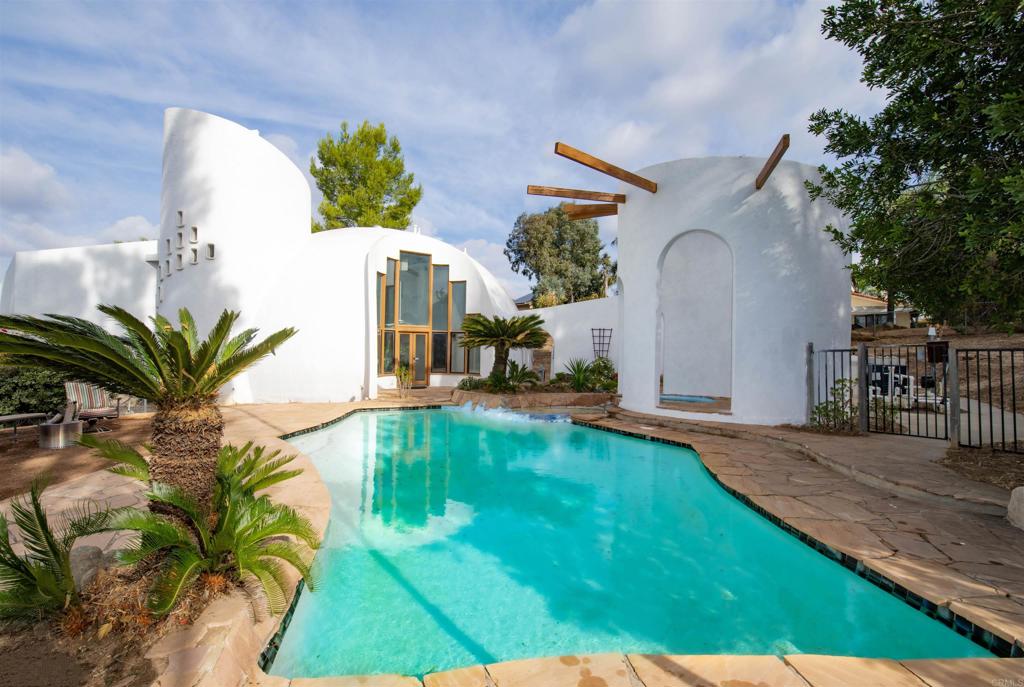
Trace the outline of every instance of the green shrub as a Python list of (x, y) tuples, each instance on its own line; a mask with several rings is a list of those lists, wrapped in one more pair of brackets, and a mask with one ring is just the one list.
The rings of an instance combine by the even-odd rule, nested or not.
[(461, 390), (469, 391), (482, 390), (487, 386), (487, 380), (479, 377), (465, 377), (458, 383), (457, 388)]
[(826, 431), (848, 431), (856, 428), (858, 412), (852, 401), (851, 392), (853, 380), (845, 378), (836, 379), (833, 387), (828, 391), (828, 398), (815, 406), (812, 411), (809, 424), (816, 429)]
[(593, 367), (593, 363), (581, 358), (572, 358), (565, 365), (567, 376), (565, 380), (573, 391), (578, 392), (586, 392), (592, 390), (594, 380)]
[(24, 413), (57, 413), (65, 407), (66, 397), (64, 386), (65, 375), (39, 368), (0, 365), (0, 415)]
[(612, 361), (606, 357), (597, 357), (591, 364), (591, 373), (593, 377), (592, 381), (594, 390), (613, 393), (617, 391), (618, 385), (618, 376)]
[(525, 366), (513, 361), (509, 361), (507, 378), (507, 382), (516, 392), (525, 386), (533, 386), (539, 382), (539, 377), (537, 373)]

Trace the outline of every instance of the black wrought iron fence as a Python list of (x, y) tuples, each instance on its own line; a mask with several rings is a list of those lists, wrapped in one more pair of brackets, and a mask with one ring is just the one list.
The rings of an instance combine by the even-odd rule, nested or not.
[(813, 406), (810, 410), (810, 421), (814, 426), (834, 431), (852, 431), (857, 429), (858, 423), (857, 417), (856, 388), (855, 349), (844, 348), (813, 351), (812, 381), (814, 389)]
[(981, 447), (1024, 454), (1024, 348), (965, 349), (957, 349), (959, 406), (958, 441), (960, 446)]
[(858, 409), (866, 416), (866, 422), (861, 422), (861, 428), (873, 432), (941, 439), (948, 439), (947, 412), (949, 407), (947, 386), (949, 382), (948, 342), (930, 342), (926, 344), (880, 346), (863, 346), (864, 379), (859, 383), (866, 393)]

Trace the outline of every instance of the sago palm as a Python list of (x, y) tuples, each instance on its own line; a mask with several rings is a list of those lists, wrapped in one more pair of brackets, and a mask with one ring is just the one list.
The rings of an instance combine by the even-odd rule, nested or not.
[(463, 322), (464, 339), (462, 343), (465, 347), (490, 347), (494, 349), (495, 358), (491, 373), (492, 378), (504, 377), (510, 350), (519, 348), (534, 349), (544, 347), (548, 336), (543, 329), (543, 319), (538, 315), (514, 316), (507, 319), (497, 315), (490, 318), (477, 314), (467, 315)]
[(0, 513), (0, 621), (37, 620), (44, 614), (78, 605), (79, 599), (70, 564), (70, 553), (76, 539), (105, 530), (116, 512), (96, 509), (92, 504), (82, 503), (70, 509), (58, 517), (56, 527), (52, 526), (41, 504), (42, 483), (37, 480), (32, 485), (29, 498), (19, 497), (11, 502), (12, 516), (21, 533), (25, 553), (19, 556), (11, 546), (8, 519)]
[(313, 583), (309, 558), (299, 543), (286, 537), (292, 537), (312, 549), (318, 546), (318, 536), (310, 521), (288, 506), (274, 503), (266, 496), (254, 496), (243, 482), (222, 471), (214, 501), (217, 515), (212, 524), (205, 510), (178, 488), (154, 482), (147, 496), (153, 502), (186, 514), (186, 524), (152, 511), (125, 508), (112, 519), (108, 527), (113, 530), (130, 530), (139, 533), (138, 540), (119, 554), (122, 563), (133, 564), (156, 555), (163, 556), (162, 568), (150, 592), (149, 607), (155, 613), (162, 616), (172, 610), (181, 596), (201, 573), (236, 574), (240, 580), (254, 579), (262, 587), (271, 613), (283, 612), (286, 601), (288, 582), (282, 563), (293, 566), (312, 588)]
[(101, 386), (111, 392), (128, 394), (157, 404), (152, 433), (153, 458), (149, 468), (153, 480), (176, 486), (198, 503), (208, 506), (214, 490), (216, 462), (224, 423), (215, 401), (222, 386), (266, 356), (296, 333), (294, 329), (286, 328), (256, 342), (257, 329), (247, 329), (233, 336), (231, 331), (240, 314), (225, 310), (204, 340), (200, 340), (193, 317), (186, 309), (179, 310), (179, 328), (162, 316), (154, 317), (152, 328), (122, 308), (114, 306), (99, 306), (99, 310), (117, 323), (122, 333), (115, 336), (96, 324), (80, 318), (52, 315), (41, 318), (25, 316), (0, 316), (0, 354), (5, 354), (5, 364), (48, 368), (78, 380)]

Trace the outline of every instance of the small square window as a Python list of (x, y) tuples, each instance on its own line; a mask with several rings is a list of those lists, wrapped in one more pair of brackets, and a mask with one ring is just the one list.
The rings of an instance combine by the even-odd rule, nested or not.
[(215, 257), (215, 244), (209, 243), (206, 247), (206, 258), (212, 261)]
[(190, 243), (198, 243), (198, 229), (196, 226), (192, 226), (190, 230)]
[(183, 247), (184, 243), (184, 232), (180, 231), (178, 232), (177, 233), (177, 247), (179, 248)]
[(190, 251), (191, 255), (191, 264), (198, 264), (198, 249), (193, 247)]
[(181, 253), (176, 254), (176, 268), (179, 270), (183, 269), (183, 257)]

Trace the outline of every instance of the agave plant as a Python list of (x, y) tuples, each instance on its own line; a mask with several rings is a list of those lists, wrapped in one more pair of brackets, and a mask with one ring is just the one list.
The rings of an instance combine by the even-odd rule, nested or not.
[(472, 314), (465, 317), (462, 327), (465, 335), (462, 343), (466, 348), (481, 347), (493, 347), (495, 357), (490, 375), (492, 379), (497, 379), (505, 374), (508, 362), (508, 357), (511, 350), (520, 348), (533, 349), (540, 348), (545, 345), (548, 335), (543, 329), (543, 319), (538, 315), (514, 316), (507, 319), (497, 315), (489, 318), (479, 314)]
[(180, 310), (177, 330), (164, 316), (154, 317), (152, 329), (121, 307), (100, 305), (98, 309), (120, 327), (121, 335), (111, 334), (98, 325), (76, 317), (49, 315), (42, 318), (12, 315), (0, 317), (0, 350), (7, 364), (48, 368), (78, 380), (93, 383), (115, 393), (123, 393), (154, 402), (158, 408), (154, 418), (152, 434), (153, 458), (148, 468), (152, 479), (177, 487), (196, 502), (210, 506), (215, 486), (215, 469), (224, 423), (215, 401), (222, 386), (266, 356), (296, 333), (287, 327), (256, 343), (257, 329), (247, 329), (232, 337), (231, 331), (240, 314), (225, 310), (203, 340), (199, 338), (195, 321), (187, 309)]
[(594, 380), (594, 372), (592, 363), (582, 358), (572, 358), (564, 365), (568, 374), (568, 382), (571, 388), (577, 392), (583, 392), (591, 390)]
[(509, 361), (508, 366), (508, 371), (506, 377), (508, 383), (513, 389), (518, 390), (524, 386), (537, 384), (540, 380), (538, 374), (531, 369), (514, 361)]
[(0, 513), (0, 621), (36, 620), (46, 614), (79, 605), (79, 596), (71, 570), (70, 553), (76, 539), (106, 530), (111, 520), (119, 511), (99, 510), (91, 503), (81, 503), (60, 516), (57, 528), (53, 529), (41, 504), (41, 494), (45, 487), (38, 479), (32, 485), (29, 498), (16, 498), (10, 503), (14, 521), (21, 533), (26, 551), (24, 555), (16, 554), (10, 541), (9, 524), (5, 516)]

